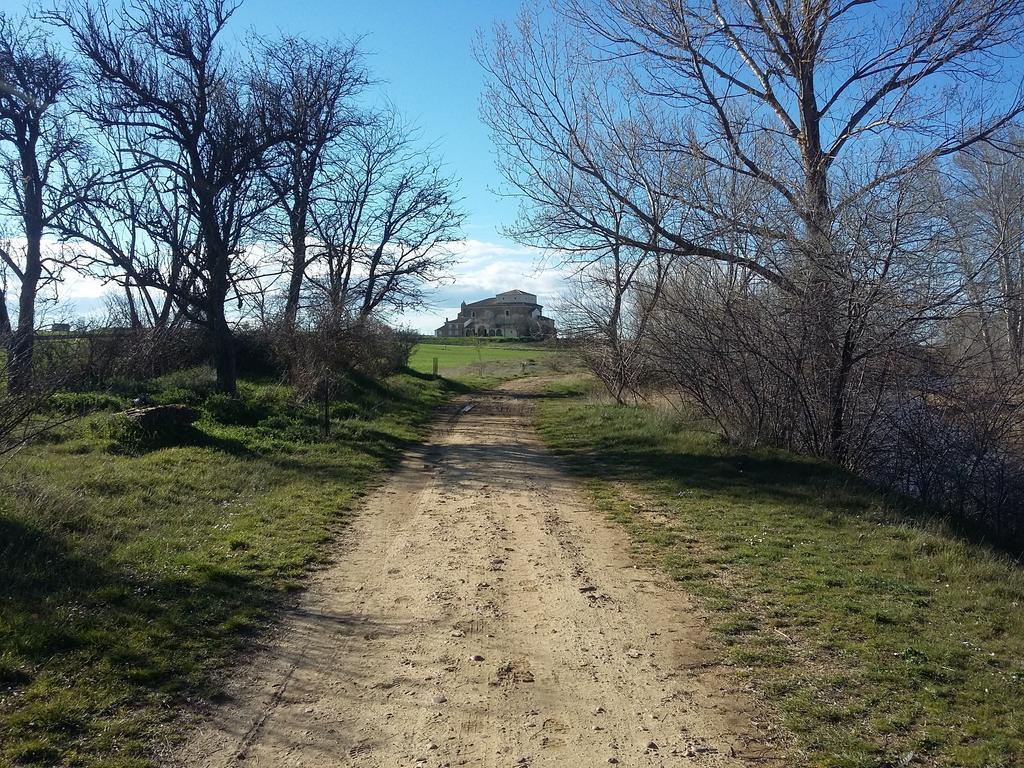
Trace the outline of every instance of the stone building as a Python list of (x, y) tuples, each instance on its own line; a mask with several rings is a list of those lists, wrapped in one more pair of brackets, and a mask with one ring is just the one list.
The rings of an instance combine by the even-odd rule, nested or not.
[(445, 323), (435, 331), (435, 336), (446, 337), (498, 336), (503, 337), (535, 337), (544, 338), (554, 336), (556, 331), (553, 321), (542, 314), (543, 307), (537, 303), (537, 296), (520, 290), (511, 290), (483, 300), (471, 303), (463, 302), (456, 319), (445, 319)]

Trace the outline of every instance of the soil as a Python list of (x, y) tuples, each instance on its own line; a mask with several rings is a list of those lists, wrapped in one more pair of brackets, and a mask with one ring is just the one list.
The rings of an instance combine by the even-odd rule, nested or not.
[(627, 533), (595, 512), (557, 459), (545, 449), (530, 425), (532, 383), (523, 381), (457, 402), (427, 445), (410, 454), (389, 481), (371, 496), (336, 547), (333, 564), (317, 574), (300, 607), (286, 617), (281, 633), (230, 684), (227, 700), (208, 712), (166, 766), (422, 766), (733, 766), (770, 759), (751, 704), (733, 668), (723, 664), (694, 601), (631, 553)]

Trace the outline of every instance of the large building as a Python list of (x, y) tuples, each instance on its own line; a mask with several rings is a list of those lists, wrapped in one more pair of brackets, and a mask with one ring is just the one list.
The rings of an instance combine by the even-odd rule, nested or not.
[(543, 307), (537, 303), (537, 296), (520, 290), (511, 290), (483, 300), (467, 304), (463, 301), (458, 316), (454, 319), (445, 318), (445, 323), (434, 332), (436, 336), (447, 337), (497, 336), (522, 338), (526, 337), (541, 338), (555, 336), (556, 330), (553, 321), (542, 314)]

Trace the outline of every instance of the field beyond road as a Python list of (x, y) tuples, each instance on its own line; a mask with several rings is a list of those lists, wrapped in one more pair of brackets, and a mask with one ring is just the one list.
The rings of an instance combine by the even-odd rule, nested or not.
[(480, 384), (488, 381), (492, 383), (511, 377), (544, 372), (552, 364), (557, 364), (557, 353), (549, 346), (536, 342), (520, 342), (465, 338), (448, 340), (430, 340), (415, 346), (409, 365), (412, 369), (422, 373), (432, 373), (434, 358), (438, 361), (438, 373), (446, 377)]

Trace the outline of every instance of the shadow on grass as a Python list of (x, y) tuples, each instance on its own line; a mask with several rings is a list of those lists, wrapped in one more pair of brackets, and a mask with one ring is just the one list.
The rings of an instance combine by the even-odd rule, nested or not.
[(571, 458), (570, 466), (575, 473), (591, 477), (623, 481), (659, 482), (671, 481), (692, 490), (724, 495), (737, 499), (754, 497), (775, 502), (809, 502), (819, 498), (823, 492), (856, 486), (859, 481), (832, 467), (815, 462), (779, 457), (762, 457), (739, 454), (708, 455), (701, 453), (669, 450), (653, 441), (609, 436), (585, 447), (562, 450), (561, 454)]
[(251, 448), (239, 439), (210, 433), (191, 425), (162, 430), (141, 432), (125, 436), (116, 436), (111, 443), (110, 450), (114, 454), (130, 456), (139, 456), (166, 448), (187, 447), (208, 448), (244, 458), (255, 455)]
[[(844, 469), (816, 459), (768, 450), (746, 452), (730, 447), (718, 435), (669, 427), (633, 430), (625, 423), (620, 430), (600, 424), (588, 429), (589, 423), (571, 426), (578, 433), (566, 443), (564, 436), (555, 440), (562, 445), (554, 450), (568, 459), (572, 473), (592, 479), (672, 484), (675, 494), (694, 492), (720, 496), (736, 503), (786, 504), (809, 520), (838, 525), (844, 516), (869, 517), (873, 521), (940, 529), (942, 534), (1020, 561), (1022, 550), (1021, 542), (995, 539), (990, 533), (962, 522), (955, 524), (943, 512), (905, 496), (876, 486)], [(575, 395), (556, 392), (546, 397), (553, 400)], [(564, 421), (553, 429), (567, 429), (566, 417), (558, 417)]]
[[(39, 695), (45, 693), (46, 668), (56, 655), (81, 659), (81, 667), (61, 686), (91, 688), (88, 698), (100, 698), (115, 706), (132, 706), (131, 688), (135, 685), (159, 694), (209, 693), (213, 684), (207, 657), (201, 661), (189, 650), (204, 646), (225, 659), (243, 641), (246, 627), (253, 629), (281, 599), (281, 591), (258, 583), (256, 575), (225, 566), (212, 564), (183, 575), (150, 574), (123, 568), (103, 550), (85, 550), (60, 534), (14, 520), (0, 518), (0, 554), (4, 563), (16, 563), (0, 581), (0, 613), (3, 617), (4, 644), (15, 651), (0, 663), (0, 680), (15, 690), (26, 689), (39, 677), (41, 692), (27, 691), (28, 707), (13, 720), (8, 736), (13, 740), (38, 736), (34, 719), (48, 703)], [(67, 722), (50, 737), (59, 751), (81, 736), (93, 714), (85, 711), (77, 722)]]

